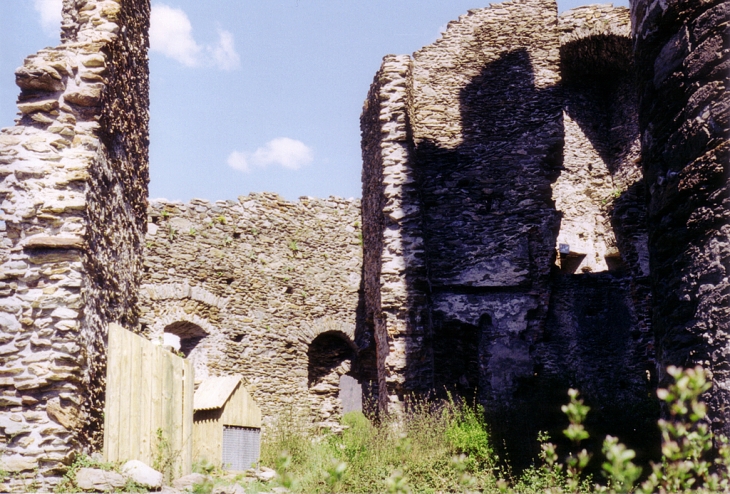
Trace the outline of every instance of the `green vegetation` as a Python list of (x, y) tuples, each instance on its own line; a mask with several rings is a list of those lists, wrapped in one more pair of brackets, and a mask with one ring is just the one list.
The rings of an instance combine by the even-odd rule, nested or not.
[[(573, 444), (573, 452), (561, 459), (546, 433), (538, 436), (541, 447), (538, 464), (529, 468), (517, 479), (500, 463), (491, 445), (489, 430), (482, 407), (447, 401), (438, 403), (414, 402), (402, 418), (388, 417), (375, 423), (359, 412), (347, 413), (341, 422), (345, 429), (337, 433), (327, 430), (316, 431), (300, 417), (285, 413), (269, 430), (262, 445), (261, 464), (276, 469), (276, 479), (266, 483), (204, 464), (196, 465), (194, 470), (207, 476), (203, 482), (193, 487), (193, 493), (208, 494), (217, 486), (238, 483), (251, 493), (271, 491), (273, 487), (283, 487), (293, 492), (320, 493), (421, 492), (550, 493), (677, 492), (730, 492), (730, 444), (725, 437), (713, 437), (706, 422), (706, 408), (700, 397), (711, 385), (701, 367), (686, 370), (670, 367), (667, 371), (675, 380), (674, 384), (657, 392), (659, 399), (665, 402), (670, 418), (658, 421), (662, 439), (662, 461), (651, 465), (642, 482), (642, 468), (632, 462), (636, 455), (615, 437), (607, 436), (603, 442), (602, 479), (595, 479), (583, 472), (591, 456), (581, 444), (590, 437), (583, 425), (590, 410), (580, 398), (577, 390), (569, 390), (568, 403), (561, 408), (570, 421), (563, 433)], [(119, 471), (119, 466), (81, 455), (75, 459), (55, 492), (77, 492), (76, 473), (82, 466)], [(158, 430), (154, 468), (164, 472), (168, 482), (174, 474), (171, 470), (178, 453), (171, 451), (162, 430)], [(122, 489), (126, 492), (142, 490), (130, 482)]]
[(155, 449), (152, 467), (163, 474), (164, 481), (168, 483), (181, 474), (177, 470), (176, 472), (174, 466), (182, 453), (180, 450), (174, 450), (170, 441), (163, 429), (159, 428), (156, 431)]
[[(274, 467), (278, 473), (274, 484), (298, 492), (326, 493), (331, 492), (518, 492), (522, 493), (625, 492), (714, 492), (730, 490), (730, 445), (725, 437), (713, 437), (706, 422), (706, 408), (699, 398), (711, 386), (702, 368), (683, 370), (671, 366), (667, 371), (675, 380), (674, 384), (658, 391), (658, 397), (666, 403), (671, 418), (659, 421), (662, 438), (662, 462), (651, 465), (651, 471), (640, 484), (642, 468), (632, 462), (636, 455), (615, 437), (607, 436), (603, 442), (602, 479), (594, 479), (583, 471), (592, 456), (580, 444), (590, 437), (583, 424), (590, 410), (580, 398), (577, 390), (569, 390), (569, 402), (561, 408), (571, 423), (563, 432), (573, 445), (573, 453), (561, 459), (546, 433), (539, 434), (541, 450), (539, 463), (526, 470), (519, 478), (514, 478), (508, 468), (501, 467), (490, 443), (489, 429), (483, 418), (483, 409), (453, 402), (435, 403), (416, 403), (402, 419), (388, 418), (374, 424), (361, 413), (348, 413), (343, 419), (344, 431), (338, 434), (313, 431), (291, 415), (283, 417), (269, 432), (262, 446), (262, 464)], [(248, 488), (259, 489), (259, 483)]]
[(499, 471), (496, 466), (496, 457), (489, 443), (488, 429), (482, 418), (484, 410), (447, 402), (439, 404), (415, 403), (404, 420), (386, 419), (375, 425), (361, 413), (350, 412), (343, 419), (344, 431), (339, 434), (323, 433), (317, 434), (290, 416), (284, 418), (275, 426), (262, 446), (262, 464), (274, 467), (277, 472), (276, 484), (298, 492), (410, 492), (412, 488), (419, 492), (452, 491), (457, 487), (481, 490), (496, 490)]

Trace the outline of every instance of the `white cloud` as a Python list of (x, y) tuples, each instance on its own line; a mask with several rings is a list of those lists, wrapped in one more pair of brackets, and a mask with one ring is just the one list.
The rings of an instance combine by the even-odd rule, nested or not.
[(254, 167), (261, 168), (265, 168), (269, 166), (280, 166), (287, 169), (296, 170), (313, 161), (313, 150), (300, 141), (284, 137), (280, 137), (270, 141), (252, 153), (246, 152), (233, 151), (229, 156), (227, 162), (230, 167), (245, 172), (250, 172)]
[(201, 48), (192, 37), (192, 26), (186, 14), (183, 10), (173, 8), (163, 4), (157, 4), (152, 7), (150, 31), (150, 49), (159, 52), (189, 67), (199, 66), (199, 57)]
[(49, 36), (58, 36), (60, 32), (60, 27), (62, 19), (62, 0), (34, 0), (34, 8), (40, 15), (40, 22), (43, 29)]
[[(230, 31), (219, 30), (219, 39), (215, 45), (201, 45), (196, 42), (192, 34), (192, 25), (187, 15), (183, 10), (174, 8), (164, 4), (156, 4), (152, 6), (150, 33), (150, 43), (151, 49), (175, 60), (188, 67), (196, 67), (206, 65), (211, 65), (223, 70), (230, 71), (240, 67), (240, 58), (235, 48), (234, 36)], [(210, 61), (205, 60), (205, 54), (209, 55)]]
[(209, 49), (213, 57), (215, 64), (219, 69), (229, 71), (240, 67), (240, 58), (235, 49), (234, 39), (233, 34), (228, 31), (223, 30), (219, 30), (219, 41), (217, 45)]

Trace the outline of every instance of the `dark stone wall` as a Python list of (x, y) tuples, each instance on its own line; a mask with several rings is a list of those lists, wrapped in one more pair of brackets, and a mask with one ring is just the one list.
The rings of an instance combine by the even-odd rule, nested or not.
[(707, 396), (713, 430), (730, 435), (730, 348), (727, 343), (730, 330), (730, 213), (729, 181), (730, 155), (728, 142), (730, 105), (727, 88), (730, 65), (729, 33), (730, 3), (722, 0), (670, 0), (665, 2), (634, 0), (632, 10), (636, 62), (640, 72), (640, 100), (639, 119), (642, 136), (642, 163), (649, 192), (648, 224), (653, 297), (652, 322), (656, 340), (661, 385), (667, 385), (669, 378), (663, 371), (669, 365), (689, 366), (702, 365), (711, 373), (714, 386)]
[[(560, 410), (570, 387), (578, 388), (594, 410), (589, 423), (596, 451), (606, 433), (617, 435), (637, 449), (642, 460), (656, 456), (658, 407), (650, 392), (657, 380), (650, 323), (645, 189), (639, 164), (638, 100), (627, 9), (604, 6), (586, 6), (558, 16), (555, 2), (548, 0), (514, 0), (471, 12), (452, 22), (440, 40), (414, 53), (410, 67), (393, 76), (395, 57), (387, 57), (371, 89), (362, 119), (364, 171), (363, 228), (365, 233), (365, 306), (375, 329), (387, 337), (388, 355), (384, 357), (388, 407), (392, 412), (407, 393), (456, 396), (485, 406), (497, 445), (503, 446), (517, 470), (529, 464), (539, 451), (535, 436), (545, 429), (560, 443), (565, 420)], [(406, 116), (387, 86), (405, 78), (408, 94)], [(399, 300), (412, 317), (390, 318), (386, 308)], [(421, 250), (400, 249), (394, 238), (406, 238)], [(397, 125), (403, 153), (395, 153), (391, 138)], [(393, 298), (391, 289), (405, 284), (406, 299)], [(400, 157), (400, 169), (385, 163), (394, 156)], [(565, 255), (556, 250), (562, 241), (569, 245)], [(398, 196), (398, 210), (391, 207), (393, 195)], [(397, 270), (392, 267), (399, 255), (403, 260)]]
[(90, 168), (87, 195), (87, 251), (84, 258), (86, 294), (82, 338), (90, 358), (86, 378), (92, 394), (85, 404), (89, 419), (82, 431), (93, 449), (101, 449), (103, 442), (103, 416), (106, 367), (106, 329), (111, 321), (134, 331), (139, 331), (138, 296), (142, 273), (144, 238), (146, 232), (149, 171), (148, 151), (149, 139), (149, 72), (147, 61), (150, 0), (125, 0), (117, 12), (109, 12), (107, 19), (120, 25), (118, 35), (102, 50), (107, 59), (105, 76), (107, 81), (100, 100), (100, 146)]

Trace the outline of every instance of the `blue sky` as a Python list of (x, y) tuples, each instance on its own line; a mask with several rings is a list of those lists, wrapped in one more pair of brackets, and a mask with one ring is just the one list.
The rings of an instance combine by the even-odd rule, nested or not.
[[(210, 0), (153, 0), (152, 50), (150, 54), (151, 98), (150, 197), (187, 201), (194, 197), (212, 200), (229, 199), (252, 192), (272, 191), (292, 201), (301, 196), (360, 197), (360, 170), (359, 115), (369, 86), (384, 54), (408, 54), (436, 40), (442, 27), (469, 9), (487, 6), (488, 2), (468, 0)], [(14, 71), (26, 56), (41, 48), (56, 45), (59, 38), (60, 0), (1, 0), (0, 5), (0, 127), (11, 126), (15, 117), (18, 89), (14, 83)], [(557, 0), (561, 11), (594, 1)], [(628, 7), (627, 0), (612, 2)]]

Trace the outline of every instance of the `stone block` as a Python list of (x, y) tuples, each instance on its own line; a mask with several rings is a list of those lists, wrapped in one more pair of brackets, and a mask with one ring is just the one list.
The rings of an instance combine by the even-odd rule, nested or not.
[(76, 483), (79, 488), (85, 491), (100, 492), (105, 492), (118, 490), (126, 484), (126, 479), (120, 474), (115, 472), (92, 468), (80, 468), (76, 473)]
[(163, 474), (150, 467), (144, 463), (138, 460), (130, 460), (123, 465), (121, 470), (124, 476), (132, 480), (136, 483), (148, 489), (155, 490), (160, 488), (163, 483)]

